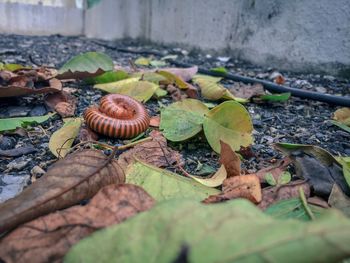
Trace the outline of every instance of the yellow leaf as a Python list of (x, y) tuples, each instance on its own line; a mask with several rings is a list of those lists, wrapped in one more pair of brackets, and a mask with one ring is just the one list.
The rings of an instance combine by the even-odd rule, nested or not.
[(222, 165), (221, 165), (217, 172), (212, 176), (208, 178), (201, 177), (193, 175), (190, 175), (191, 178), (204, 185), (210, 187), (216, 187), (220, 186), (227, 177), (227, 173), (225, 167)]

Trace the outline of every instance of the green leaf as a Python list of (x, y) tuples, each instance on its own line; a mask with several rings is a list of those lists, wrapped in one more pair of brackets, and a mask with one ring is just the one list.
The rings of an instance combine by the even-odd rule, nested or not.
[(292, 93), (282, 93), (280, 94), (268, 94), (260, 96), (261, 99), (263, 100), (275, 102), (284, 102), (288, 100), (290, 98), (291, 94)]
[(119, 71), (110, 71), (102, 74), (102, 75), (90, 78), (85, 79), (85, 83), (88, 84), (92, 85), (95, 84), (100, 84), (114, 82), (129, 78), (129, 77), (128, 73), (122, 70), (117, 70)]
[(25, 127), (28, 125), (45, 122), (47, 120), (56, 113), (50, 113), (48, 114), (43, 116), (27, 117), (8, 118), (4, 119), (0, 119), (0, 131), (14, 130), (15, 129), (19, 127)]
[(156, 84), (159, 84), (160, 81), (166, 81), (167, 79), (163, 76), (154, 72), (138, 72), (131, 74), (130, 78), (138, 78), (147, 81), (152, 82)]
[(160, 98), (165, 96), (169, 93), (167, 91), (158, 87), (155, 91), (154, 94), (154, 95), (156, 98)]
[(153, 166), (139, 161), (137, 161), (128, 167), (126, 174), (126, 182), (129, 183), (141, 186), (146, 191), (155, 199), (158, 201), (170, 199), (187, 197), (199, 201), (204, 199), (210, 195), (218, 194), (219, 190), (204, 186), (194, 180), (182, 176)]
[(278, 183), (279, 185), (283, 185), (289, 183), (291, 180), (291, 175), (288, 171), (284, 171), (279, 177), (278, 179)]
[(110, 83), (102, 84), (98, 84), (93, 87), (99, 89), (100, 89), (110, 93), (118, 94), (127, 95), (141, 102), (145, 102), (148, 101), (159, 87), (157, 84), (146, 81), (139, 81), (138, 78), (128, 78), (130, 79), (126, 79), (119, 81)]
[[(305, 221), (311, 221), (310, 217), (307, 213), (303, 204), (299, 198), (293, 198), (291, 199), (283, 200), (275, 204), (268, 207), (264, 212), (278, 219), (291, 219), (289, 218), (297, 219)], [(326, 211), (323, 208), (309, 204), (308, 206), (317, 219), (320, 215)]]
[(65, 124), (58, 130), (54, 132), (50, 138), (49, 144), (49, 148), (52, 154), (56, 156), (57, 157), (65, 157), (69, 151), (73, 143), (75, 138), (78, 136), (83, 120), (82, 118), (68, 118), (70, 119), (65, 119)]
[(248, 147), (253, 141), (252, 135), (253, 127), (252, 122), (248, 112), (240, 103), (233, 101), (227, 101), (222, 103), (216, 107), (212, 109), (206, 114), (203, 125), (205, 135), (211, 147), (218, 153), (220, 153), (220, 140), (221, 140), (230, 145), (233, 150), (239, 150), (241, 146)]
[(166, 138), (171, 141), (182, 141), (191, 138), (202, 130), (202, 125), (204, 120), (204, 116), (209, 110), (203, 103), (198, 100), (192, 99), (186, 99), (174, 103), (165, 108), (161, 112), (161, 116), (160, 129), (163, 130), (163, 133)]
[(219, 73), (226, 74), (228, 73), (228, 70), (224, 67), (218, 67), (214, 68), (211, 68), (210, 71)]
[(137, 215), (122, 223), (94, 233), (74, 246), (65, 257), (65, 262), (111, 262), (115, 261), (122, 262), (180, 262), (179, 256), (183, 262), (200, 263), (223, 262), (269, 262), (273, 263), (282, 262), (290, 263), (295, 262), (340, 262), (350, 256), (350, 221), (337, 211), (330, 211), (320, 218), (311, 222), (303, 222), (296, 220), (281, 220), (275, 219), (263, 213), (252, 204), (245, 200), (236, 200), (214, 205), (207, 205), (191, 200), (169, 200), (158, 204), (153, 208)]
[(334, 120), (330, 121), (333, 125), (337, 126), (342, 129), (345, 130), (345, 131), (350, 133), (350, 127), (340, 122), (336, 121), (332, 121)]
[(67, 62), (59, 69), (57, 77), (62, 79), (71, 78), (84, 79), (88, 77), (92, 77), (100, 75), (105, 72), (113, 70), (113, 62), (111, 58), (106, 55), (102, 53), (96, 52), (88, 52), (76, 56), (71, 59)]
[(3, 64), (2, 68), (0, 65), (0, 70), (17, 71), (15, 70), (26, 69), (30, 69), (33, 67), (25, 66), (24, 66), (20, 64), (15, 64), (9, 63), (11, 64)]
[(275, 179), (271, 173), (266, 173), (264, 177), (265, 181), (270, 185), (273, 186), (277, 185), (277, 183)]
[(137, 58), (134, 62), (136, 65), (145, 66), (149, 66), (150, 64), (150, 59), (148, 58), (142, 57)]

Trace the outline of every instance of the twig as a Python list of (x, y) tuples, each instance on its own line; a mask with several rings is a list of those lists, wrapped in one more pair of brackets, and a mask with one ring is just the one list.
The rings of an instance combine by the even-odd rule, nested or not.
[(146, 137), (146, 138), (130, 143), (125, 145), (119, 146), (118, 145), (118, 150), (124, 150), (128, 148), (132, 147), (140, 143), (146, 142), (152, 140), (152, 137)]
[(315, 220), (315, 217), (313, 213), (307, 203), (306, 197), (302, 187), (300, 187), (299, 190), (300, 198), (306, 212), (310, 218), (311, 220)]

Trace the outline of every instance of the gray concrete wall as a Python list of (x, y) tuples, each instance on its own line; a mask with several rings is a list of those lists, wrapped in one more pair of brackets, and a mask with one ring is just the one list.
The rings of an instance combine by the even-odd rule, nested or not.
[(4, 2), (0, 2), (0, 33), (8, 33), (32, 35), (47, 35), (54, 34), (75, 35), (79, 35), (83, 33), (84, 21), (84, 10), (68, 6), (62, 7), (55, 6), (37, 5), (18, 3)]
[(90, 37), (95, 37), (107, 39), (119, 39), (127, 37), (138, 38), (164, 44), (177, 44), (189, 47), (198, 47), (206, 50), (217, 51), (264, 66), (270, 66), (282, 69), (301, 71), (309, 70), (333, 73), (344, 73), (347, 69), (350, 75), (350, 0), (298, 0), (294, 1), (280, 0), (153, 0), (104, 0), (99, 4), (86, 12), (85, 34)]

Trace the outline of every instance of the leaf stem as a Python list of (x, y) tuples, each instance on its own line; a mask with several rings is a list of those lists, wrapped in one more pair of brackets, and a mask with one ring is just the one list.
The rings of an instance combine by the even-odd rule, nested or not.
[(306, 212), (310, 218), (311, 220), (315, 220), (315, 217), (313, 213), (307, 203), (306, 197), (302, 187), (300, 187), (299, 190), (300, 198)]

